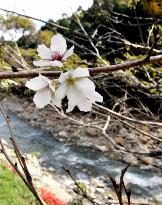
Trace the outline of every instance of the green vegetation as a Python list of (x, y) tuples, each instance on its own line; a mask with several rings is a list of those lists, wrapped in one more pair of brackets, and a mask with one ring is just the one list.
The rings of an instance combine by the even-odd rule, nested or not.
[(3, 167), (1, 163), (0, 166), (0, 205), (39, 205), (39, 204), (36, 200), (32, 194), (24, 184), (20, 178), (20, 177), (13, 173), (9, 170), (8, 169)]

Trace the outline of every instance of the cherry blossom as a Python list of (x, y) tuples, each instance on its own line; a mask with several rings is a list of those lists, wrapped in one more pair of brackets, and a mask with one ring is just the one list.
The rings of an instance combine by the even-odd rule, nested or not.
[(62, 61), (65, 61), (68, 57), (72, 55), (73, 53), (74, 46), (73, 46), (68, 50), (67, 51), (67, 46), (66, 41), (61, 34), (55, 34), (51, 39), (51, 44), (50, 48), (48, 48), (43, 44), (38, 46), (37, 51), (39, 55), (42, 59), (43, 60), (35, 61), (32, 63), (36, 66), (55, 66), (62, 67), (63, 65)]
[(103, 102), (103, 97), (97, 92), (95, 90), (95, 84), (87, 77), (89, 77), (89, 73), (88, 69), (84, 68), (77, 68), (77, 69), (63, 73), (62, 72), (59, 78), (59, 81), (61, 85), (56, 89), (54, 98), (52, 100), (53, 104), (57, 106), (57, 107), (61, 107), (61, 102), (64, 97), (67, 96), (68, 100), (68, 109), (65, 111), (69, 112), (73, 110), (76, 105), (81, 111), (83, 111), (87, 112), (91, 110), (92, 106), (92, 105), (95, 101), (99, 102)]
[(49, 104), (50, 104), (51, 101), (55, 91), (55, 87), (53, 83), (46, 77), (39, 74), (39, 76), (32, 79), (28, 81), (27, 81), (25, 85), (30, 89), (37, 92), (36, 93), (34, 96), (33, 100), (36, 105), (38, 108), (42, 108)]

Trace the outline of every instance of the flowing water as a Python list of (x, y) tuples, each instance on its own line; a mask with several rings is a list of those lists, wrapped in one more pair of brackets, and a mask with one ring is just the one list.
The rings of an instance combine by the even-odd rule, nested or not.
[[(91, 175), (97, 178), (103, 178), (108, 175), (112, 175), (114, 176), (119, 175), (122, 168), (127, 166), (121, 162), (111, 160), (104, 156), (102, 152), (94, 150), (89, 148), (78, 146), (71, 145), (67, 145), (56, 140), (53, 136), (38, 128), (34, 128), (25, 121), (14, 115), (13, 113), (9, 112), (10, 119), (11, 119), (14, 130), (17, 140), (20, 149), (26, 153), (41, 152), (40, 161), (45, 162), (46, 167), (53, 167), (58, 174), (63, 173), (62, 166), (72, 171), (76, 178), (79, 179), (88, 180)], [(162, 189), (162, 174), (149, 170), (142, 170), (138, 167), (131, 166), (125, 176), (125, 178), (129, 183), (132, 192), (138, 196), (149, 197), (155, 196), (161, 193)], [(10, 136), (7, 125), (1, 115), (0, 118), (0, 136), (9, 142), (9, 138)]]

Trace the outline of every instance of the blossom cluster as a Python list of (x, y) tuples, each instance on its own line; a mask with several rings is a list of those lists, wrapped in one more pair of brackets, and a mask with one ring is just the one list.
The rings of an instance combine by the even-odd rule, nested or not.
[[(95, 85), (92, 80), (89, 79), (89, 70), (86, 68), (82, 68), (78, 67), (78, 68), (71, 70), (70, 68), (67, 72), (62, 72), (59, 79), (50, 80), (50, 79), (40, 74), (36, 77), (26, 82), (26, 87), (36, 92), (33, 99), (35, 104), (38, 108), (42, 108), (49, 104), (53, 104), (61, 109), (62, 101), (67, 95), (68, 103), (68, 107), (66, 111), (67, 113), (73, 110), (76, 105), (80, 111), (89, 112), (92, 108), (92, 104), (97, 101), (98, 102), (103, 102), (103, 97), (99, 93), (95, 91)], [(63, 67), (63, 62), (67, 59), (73, 54), (74, 46), (67, 50), (67, 46), (66, 41), (61, 34), (55, 34), (51, 39), (51, 44), (49, 49), (43, 44), (38, 46), (37, 51), (39, 55), (43, 59), (36, 61), (34, 61), (33, 64), (40, 67), (49, 66)]]

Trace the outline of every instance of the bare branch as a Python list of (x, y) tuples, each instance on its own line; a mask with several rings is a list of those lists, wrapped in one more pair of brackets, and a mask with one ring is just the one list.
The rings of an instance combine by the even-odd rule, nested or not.
[(109, 108), (103, 106), (95, 103), (94, 105), (102, 110), (108, 113), (109, 114), (110, 114), (117, 118), (128, 121), (134, 123), (136, 123), (144, 125), (153, 125), (157, 126), (162, 127), (162, 123), (150, 121), (143, 121), (135, 119), (130, 118), (122, 115), (121, 114), (109, 109)]
[(91, 204), (96, 205), (100, 205), (92, 199), (87, 193), (84, 189), (83, 190), (77, 181), (76, 181), (74, 177), (69, 170), (68, 170), (63, 167), (63, 169), (71, 178), (74, 182), (74, 183), (80, 192), (77, 192), (77, 194), (81, 195), (83, 197), (88, 200)]
[[(95, 75), (99, 73), (111, 73), (120, 70), (125, 70), (134, 67), (148, 64), (152, 63), (156, 63), (157, 62), (162, 61), (162, 55), (156, 55), (158, 56), (153, 56), (148, 59), (145, 58), (137, 60), (132, 60), (127, 62), (121, 63), (114, 65), (91, 68), (88, 68), (90, 73), (90, 74)], [(38, 76), (39, 73), (48, 77), (58, 77), (61, 73), (61, 71), (21, 71), (17, 72), (0, 72), (0, 79), (6, 79), (23, 78), (30, 78)]]

